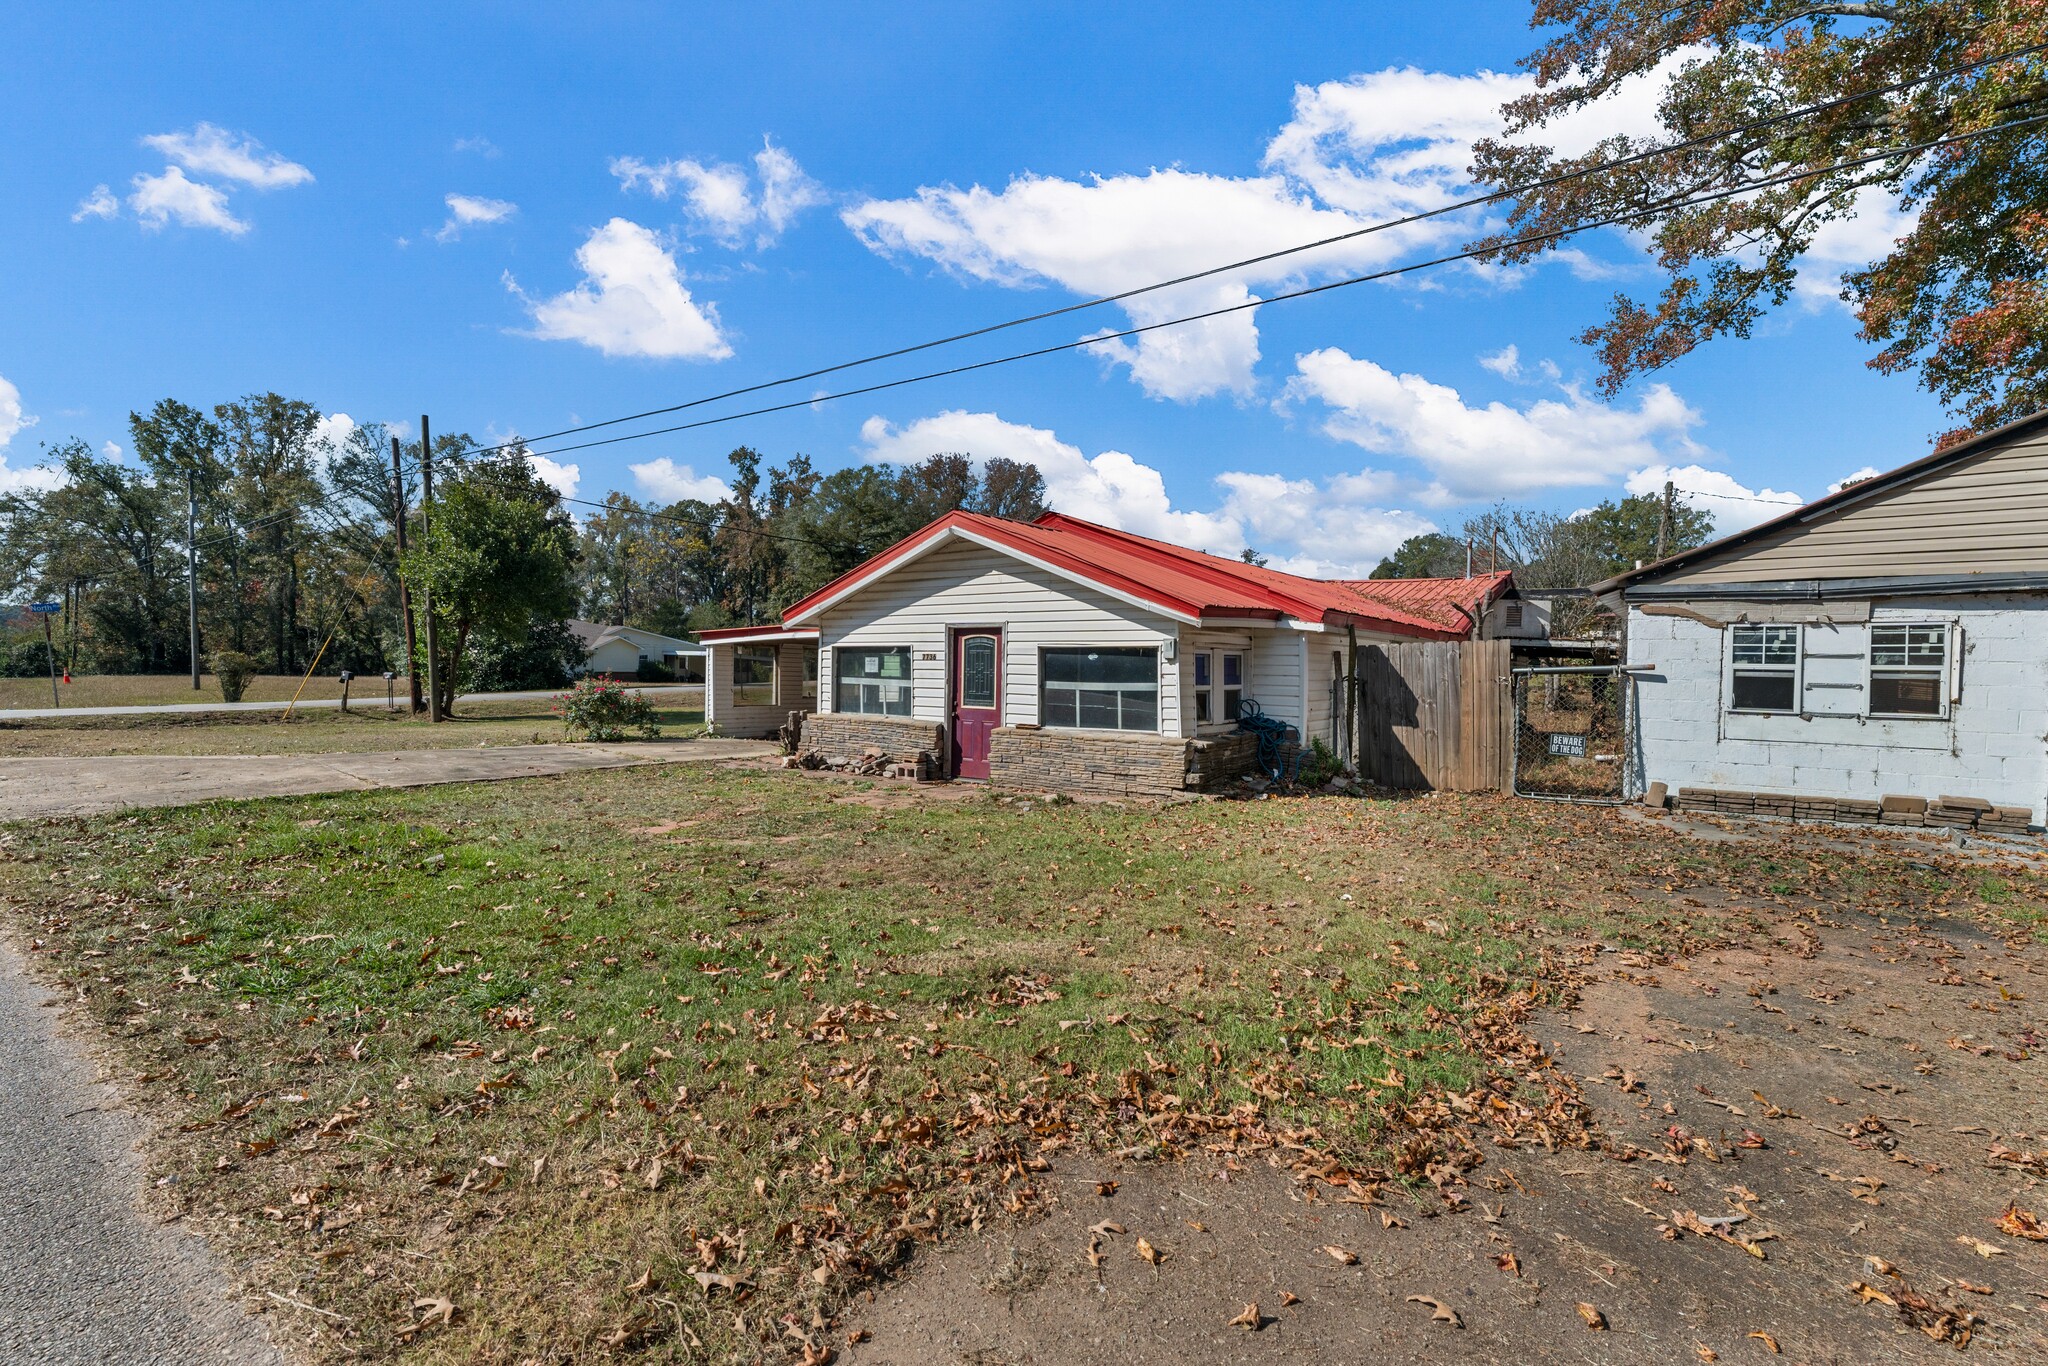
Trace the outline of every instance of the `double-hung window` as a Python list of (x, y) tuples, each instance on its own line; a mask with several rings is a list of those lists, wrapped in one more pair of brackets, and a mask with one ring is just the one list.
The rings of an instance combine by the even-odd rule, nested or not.
[(1240, 653), (1229, 652), (1221, 655), (1222, 693), (1222, 708), (1220, 720), (1230, 723), (1236, 723), (1243, 696), (1244, 656)]
[(1212, 708), (1213, 686), (1213, 655), (1205, 651), (1193, 654), (1195, 722), (1199, 725), (1211, 723), (1215, 718)]
[(837, 686), (835, 710), (840, 713), (894, 716), (912, 715), (911, 651), (907, 648), (880, 648), (840, 646), (834, 653)]
[(772, 645), (754, 646), (741, 645), (735, 648), (731, 691), (732, 703), (736, 706), (774, 706), (777, 698), (776, 674), (778, 649)]
[(1947, 715), (1950, 630), (1945, 624), (1871, 625), (1870, 630), (1869, 681), (1869, 714), (1874, 717), (1939, 717)]
[(1792, 624), (1738, 624), (1730, 627), (1730, 710), (1747, 712), (1794, 713), (1799, 712), (1799, 626)]
[(806, 650), (804, 666), (803, 699), (809, 708), (815, 709), (817, 703), (819, 690), (819, 654), (814, 650)]
[(1159, 721), (1159, 684), (1157, 648), (1047, 648), (1042, 652), (1041, 723), (1047, 727), (1157, 732)]

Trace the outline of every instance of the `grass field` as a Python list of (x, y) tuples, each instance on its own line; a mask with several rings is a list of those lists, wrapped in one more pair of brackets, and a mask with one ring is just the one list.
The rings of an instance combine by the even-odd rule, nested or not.
[[(199, 691), (192, 689), (188, 674), (172, 675), (76, 675), (70, 684), (57, 684), (59, 707), (150, 706), (221, 702), (217, 679), (203, 674)], [(0, 678), (0, 710), (50, 708), (51, 688), (48, 678)], [(300, 691), (300, 675), (257, 675), (249, 680), (242, 700), (246, 702), (287, 702)], [(351, 686), (352, 706), (382, 708), (386, 695), (385, 679), (378, 675), (356, 678)], [(338, 678), (331, 675), (320, 675), (304, 681), (303, 699), (337, 699), (342, 694)], [(402, 706), (407, 696), (407, 681), (401, 677), (392, 684)]]
[(1614, 813), (1468, 797), (1391, 802), (1315, 799), (1168, 806), (1048, 803), (832, 780), (772, 769), (689, 767), (492, 785), (220, 805), (0, 830), (0, 910), (100, 1023), (135, 1089), (174, 1122), (149, 1159), (164, 1210), (213, 1235), (254, 1286), (317, 1310), (278, 1309), (281, 1335), (319, 1360), (560, 1361), (634, 1350), (649, 1360), (758, 1359), (831, 1346), (831, 1315), (875, 1267), (944, 1232), (1030, 1211), (1047, 1158), (1076, 1145), (1165, 1156), (1191, 1148), (1287, 1162), (1347, 1199), (1441, 1202), (1495, 1143), (1572, 1141), (1573, 1083), (1548, 1073), (1517, 1021), (1600, 955), (1706, 942), (1770, 909), (1854, 901), (1906, 914), (1964, 914), (2038, 926), (2043, 888), (2028, 875), (1956, 876), (1921, 850), (1851, 856), (1815, 845), (1702, 843)]

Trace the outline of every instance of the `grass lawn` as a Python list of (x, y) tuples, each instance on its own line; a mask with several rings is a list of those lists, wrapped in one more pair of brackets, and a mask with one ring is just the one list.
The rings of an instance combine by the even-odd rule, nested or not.
[[(455, 719), (436, 725), (403, 712), (387, 713), (380, 702), (376, 707), (343, 713), (331, 708), (297, 712), (287, 721), (275, 713), (252, 712), (58, 718), (0, 723), (0, 758), (136, 755), (304, 754), (458, 748), (552, 743), (564, 740), (563, 722), (546, 701), (460, 703)], [(685, 739), (702, 732), (702, 708), (656, 707), (664, 739)]]
[(245, 1267), (252, 1285), (323, 1312), (277, 1306), (282, 1335), (318, 1359), (528, 1362), (636, 1351), (653, 1360), (776, 1359), (831, 1345), (834, 1306), (918, 1241), (1032, 1209), (1046, 1164), (1076, 1145), (1163, 1155), (1196, 1147), (1292, 1165), (1334, 1198), (1441, 1206), (1494, 1144), (1573, 1142), (1579, 1109), (1571, 1079), (1552, 1074), (1516, 1022), (1607, 948), (1646, 968), (1660, 949), (1714, 940), (1793, 907), (1828, 904), (2039, 925), (2044, 887), (2029, 873), (1961, 874), (1925, 849), (1850, 855), (1809, 842), (1703, 843), (1612, 812), (1472, 797), (1386, 802), (1330, 798), (1178, 805), (1053, 804), (838, 781), (764, 768), (693, 767), (204, 807), (0, 830), (0, 909), (100, 1022), (137, 1091), (176, 1122), (150, 1159), (160, 1195)]

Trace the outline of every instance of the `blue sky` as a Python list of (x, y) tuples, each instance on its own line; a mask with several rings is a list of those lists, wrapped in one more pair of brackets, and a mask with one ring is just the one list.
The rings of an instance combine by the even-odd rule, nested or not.
[[(550, 4), (120, 6), (16, 0), (0, 14), (0, 44), (16, 55), (0, 103), (0, 484), (32, 479), (41, 444), (73, 436), (126, 447), (125, 415), (167, 395), (200, 405), (271, 389), (349, 417), (493, 436), (541, 432), (676, 402), (1253, 254), (1458, 196), (1465, 148), (1515, 86), (1514, 61), (1530, 46), (1526, 3), (991, 5), (949, 6)], [(1665, 477), (1710, 494), (1814, 497), (1851, 472), (1912, 459), (1948, 424), (1911, 380), (1872, 375), (1830, 276), (1881, 247), (1894, 224), (1881, 206), (1830, 236), (1801, 297), (1745, 342), (1720, 343), (1608, 402), (1591, 389), (1592, 358), (1572, 340), (1617, 289), (1653, 291), (1639, 248), (1613, 232), (1578, 239), (1574, 256), (1508, 275), (1454, 267), (1237, 315), (1234, 320), (672, 436), (559, 455), (548, 471), (577, 496), (712, 494), (733, 445), (838, 465), (955, 450), (1038, 459), (1063, 509), (1227, 553), (1249, 542), (1306, 572), (1361, 572), (1410, 531), (1447, 527), (1496, 497), (1570, 510)], [(1454, 249), (1481, 225), (1470, 218), (949, 348), (936, 358), (960, 363)], [(1560, 142), (1646, 126), (1656, 93), (1647, 86), (1557, 134)], [(1733, 496), (1707, 502), (1728, 530), (1774, 509)], [(930, 367), (915, 359), (841, 377), (859, 384)]]

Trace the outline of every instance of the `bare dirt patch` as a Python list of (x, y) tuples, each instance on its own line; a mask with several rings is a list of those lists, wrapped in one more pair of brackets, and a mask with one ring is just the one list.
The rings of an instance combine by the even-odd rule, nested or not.
[[(1379, 1206), (1349, 1205), (1264, 1163), (1197, 1158), (1177, 1165), (1072, 1159), (1040, 1179), (1053, 1198), (1047, 1218), (954, 1242), (923, 1259), (848, 1321), (869, 1336), (849, 1350), (849, 1362), (934, 1366), (1117, 1362), (1500, 1362), (1762, 1360), (1841, 1363), (1951, 1359), (1957, 1350), (2034, 1361), (2048, 1348), (2048, 1248), (1999, 1227), (2008, 1205), (2048, 1215), (2048, 1097), (2042, 1090), (2041, 1048), (2048, 1043), (2048, 950), (1959, 923), (1888, 924), (1878, 917), (1784, 918), (1752, 943), (1669, 963), (1601, 952), (1574, 1010), (1543, 1014), (1534, 1025), (1560, 1066), (1583, 1081), (1599, 1149), (1498, 1151), (1472, 1173), (1473, 1208), (1458, 1214), (1390, 1191)], [(1133, 1252), (1138, 1237), (1164, 1254), (1156, 1267)], [(1125, 1232), (1090, 1234), (1107, 1219)]]

